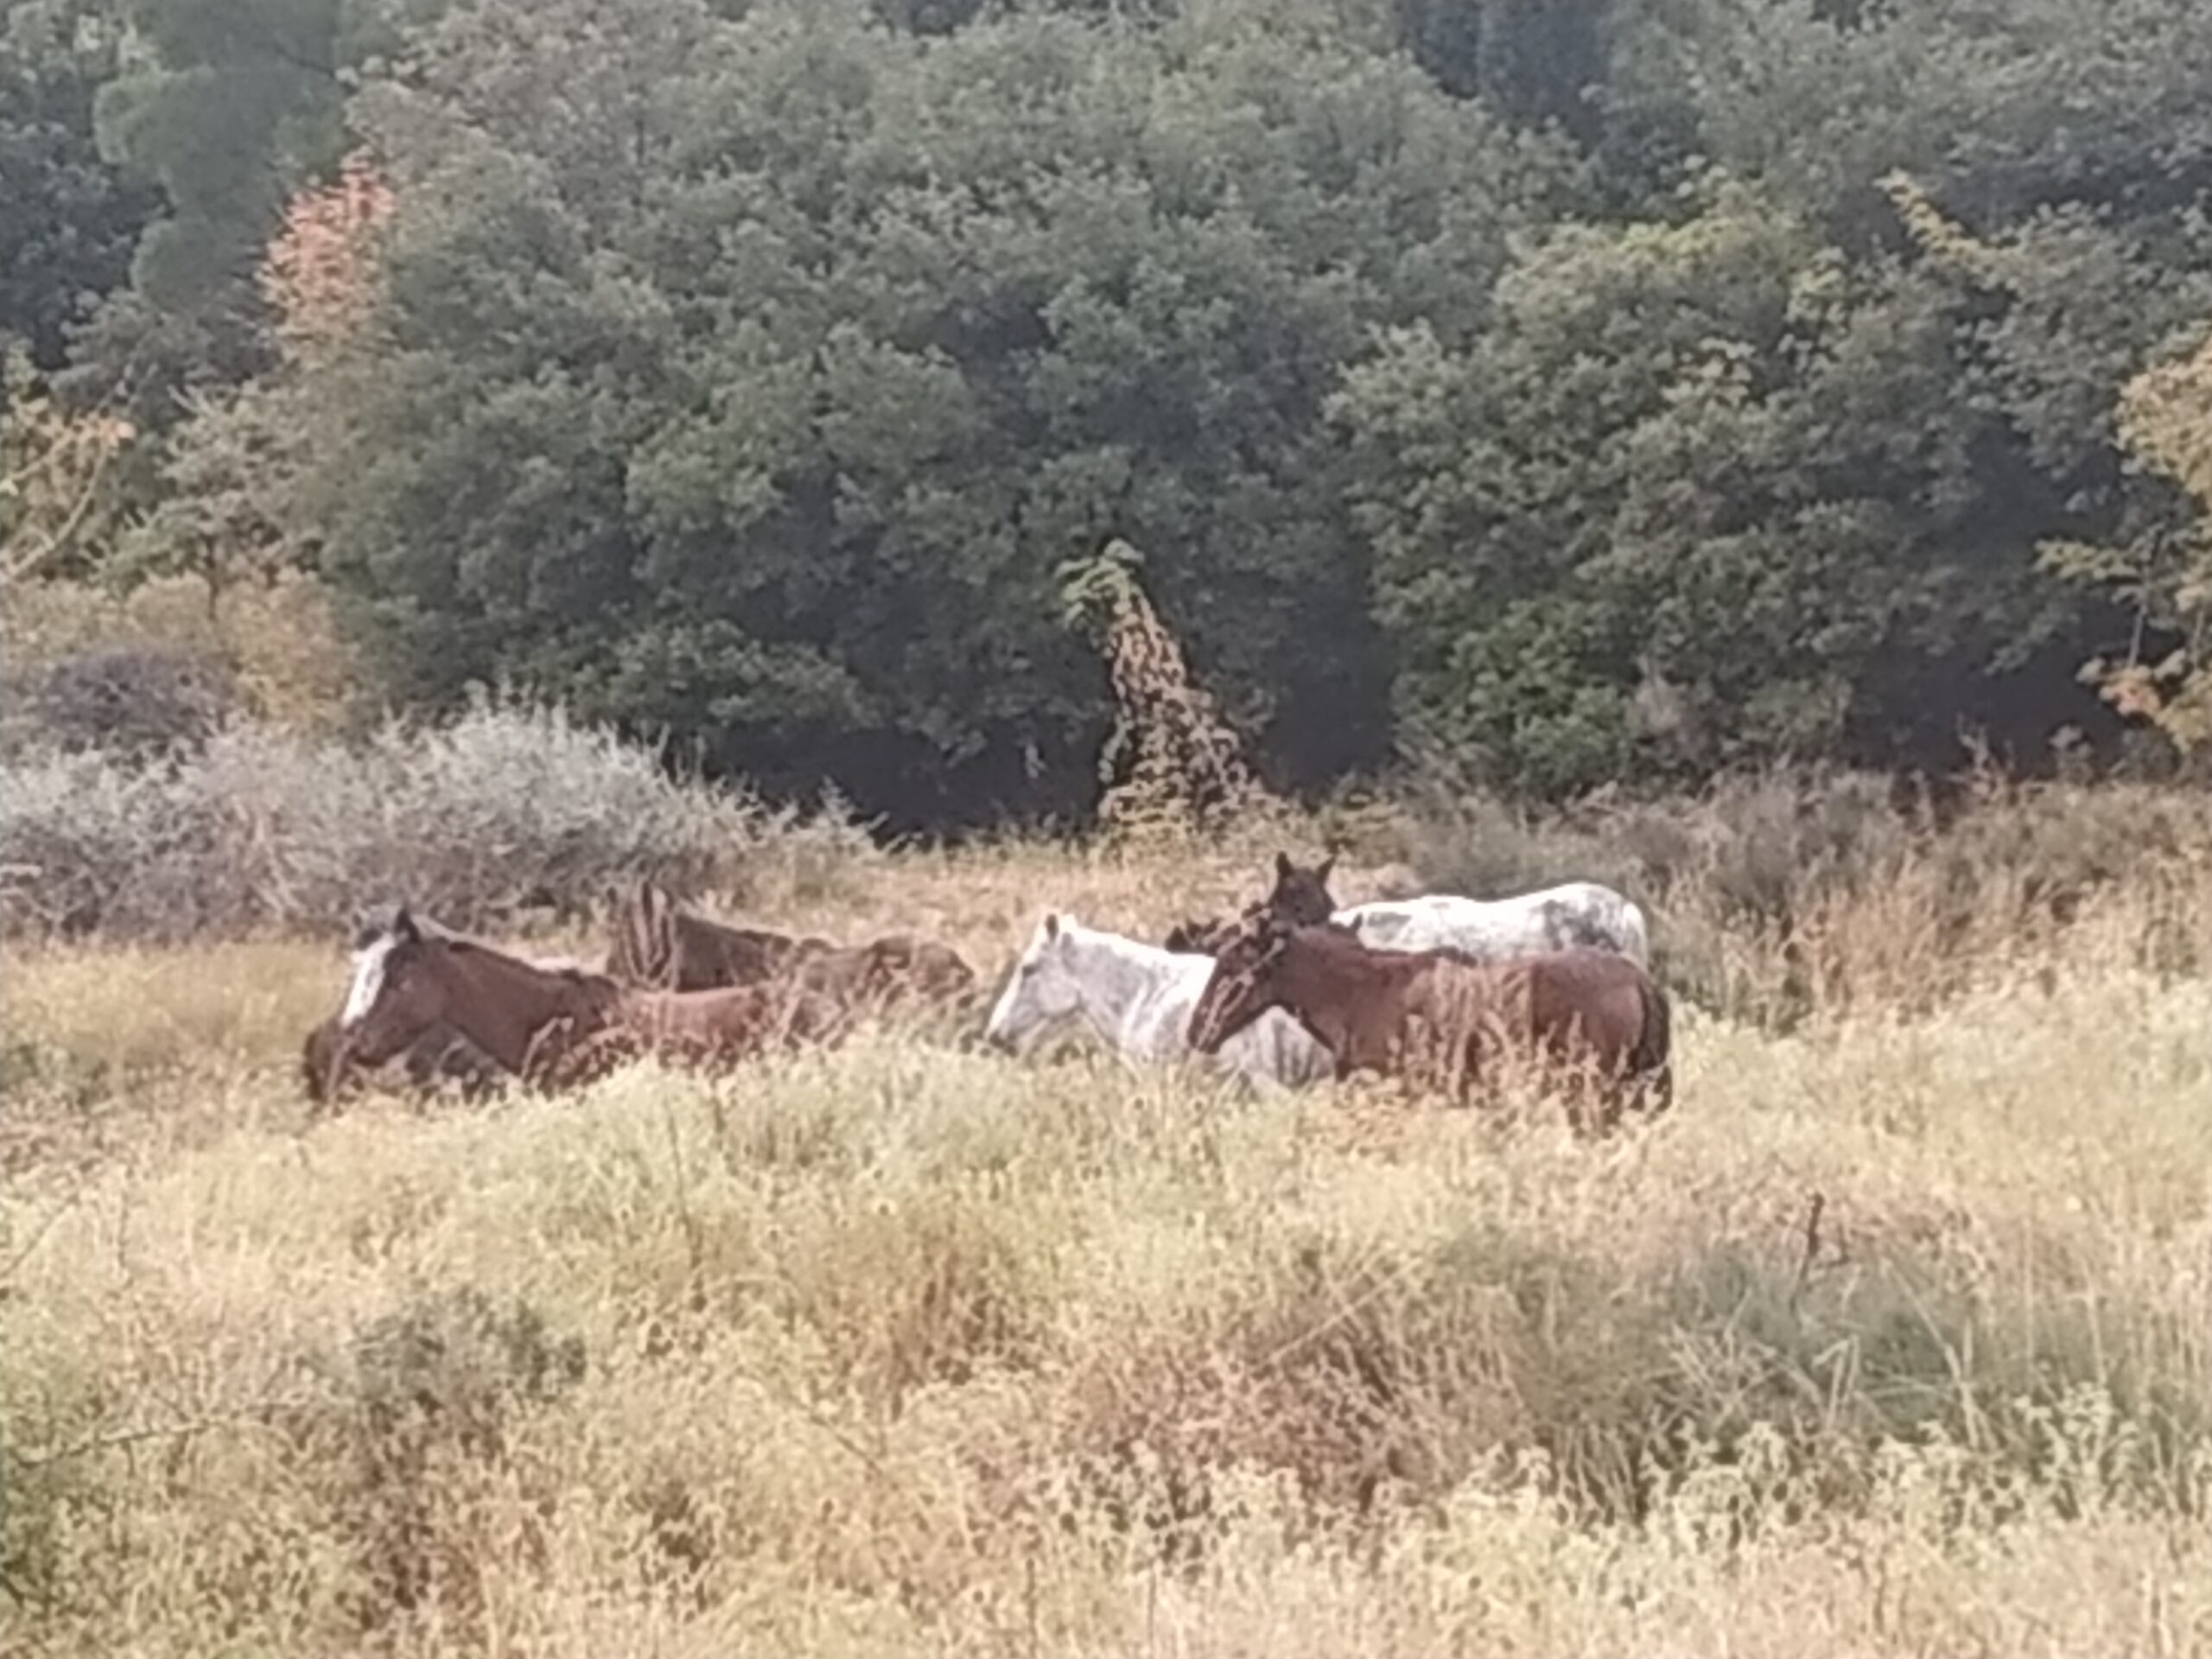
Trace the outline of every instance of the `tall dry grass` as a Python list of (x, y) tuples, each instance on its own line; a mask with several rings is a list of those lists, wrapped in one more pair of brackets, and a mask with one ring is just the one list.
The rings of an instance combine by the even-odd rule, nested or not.
[[(1402, 1109), (1357, 1088), (1271, 1103), (1083, 1053), (1025, 1066), (948, 1033), (887, 1033), (715, 1082), (634, 1069), (578, 1097), (419, 1110), (390, 1101), (309, 1125), (288, 1075), (297, 1033), (339, 993), (336, 947), (266, 942), (188, 950), (46, 947), (10, 961), (0, 1265), (0, 1650), (11, 1654), (1431, 1653), (2177, 1653), (2211, 1650), (2212, 1070), (2205, 988), (2153, 940), (2202, 900), (2181, 852), (2085, 885), (2065, 914), (2005, 936), (1943, 920), (1942, 873), (1908, 860), (1823, 912), (1827, 963), (1784, 1032), (1756, 1003), (1683, 1014), (1679, 1107), (1656, 1125), (1592, 1147), (1552, 1123)], [(944, 936), (994, 973), (1048, 901), (1139, 933), (1244, 898), (1259, 849), (1176, 861), (1014, 845), (791, 864), (759, 874), (747, 913), (846, 938), (899, 926)], [(1363, 830), (1348, 899), (1418, 881), (1421, 829)], [(1734, 922), (1747, 985), (1781, 968), (1765, 933)], [(1911, 969), (1941, 997), (1884, 1003)]]
[(1940, 797), (1872, 774), (1818, 771), (1726, 777), (1696, 796), (1643, 800), (1598, 798), (1561, 810), (1516, 807), (1432, 767), (1385, 813), (1346, 824), (1347, 839), (1409, 866), (1413, 887), (1491, 895), (1573, 879), (1607, 881), (1633, 897), (1650, 912), (1657, 964), (1674, 991), (1710, 1009), (1782, 1028), (1812, 1015), (1861, 1008), (1929, 1010), (1974, 985), (1989, 963), (2034, 953), (2063, 959), (2073, 923), (2105, 900), (2121, 895), (2138, 921), (2134, 961), (2155, 973), (2196, 973), (2204, 965), (2212, 825), (2201, 790), (2148, 785), (2018, 782), (1984, 771)]

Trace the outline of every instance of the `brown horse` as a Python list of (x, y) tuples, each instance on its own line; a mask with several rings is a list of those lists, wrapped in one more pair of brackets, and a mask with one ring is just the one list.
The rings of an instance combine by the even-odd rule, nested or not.
[(1389, 952), (1369, 948), (1342, 926), (1290, 927), (1259, 916), (1226, 944), (1192, 1015), (1191, 1043), (1209, 1053), (1269, 1007), (1282, 1007), (1335, 1054), (1338, 1077), (1370, 1070), (1465, 1100), (1473, 1096), (1499, 1058), (1515, 1052), (1595, 1072), (1600, 1084), (1595, 1113), (1584, 1110), (1578, 1088), (1569, 1107), (1579, 1128), (1610, 1128), (1631, 1102), (1655, 1116), (1671, 1104), (1670, 1012), (1666, 996), (1636, 963), (1612, 952), (1568, 950), (1482, 963), (1452, 951)]
[(1311, 868), (1298, 867), (1286, 853), (1277, 851), (1274, 884), (1268, 895), (1232, 918), (1217, 918), (1205, 921), (1186, 920), (1170, 931), (1163, 942), (1167, 950), (1216, 956), (1244, 925), (1256, 917), (1266, 916), (1292, 925), (1318, 925), (1327, 923), (1338, 907), (1326, 886), (1336, 859), (1333, 854)]
[[(449, 1027), (440, 1024), (429, 1027), (399, 1054), (406, 1083), (412, 1091), (428, 1096), (449, 1083), (457, 1084), (462, 1099), (480, 1099), (497, 1087), (501, 1075), (499, 1066), (473, 1043)], [(311, 1030), (302, 1045), (301, 1071), (307, 1097), (316, 1112), (326, 1110), (359, 1089), (363, 1069), (344, 1047), (339, 1014), (334, 1013)]]
[(798, 963), (791, 973), (793, 983), (855, 1014), (912, 1006), (948, 1007), (963, 1001), (976, 989), (976, 976), (967, 963), (949, 947), (902, 935), (882, 938), (864, 945), (813, 954)]
[(375, 1065), (401, 1052), (434, 1025), (449, 1025), (507, 1071), (543, 1087), (580, 1084), (641, 1052), (697, 1065), (726, 1064), (761, 1053), (772, 1045), (819, 1038), (835, 1029), (837, 1011), (823, 999), (787, 985), (760, 985), (686, 993), (642, 990), (576, 967), (550, 968), (524, 961), (479, 942), (419, 926), (404, 908), (356, 954), (354, 974), (340, 1022), (350, 1054)]
[(824, 940), (731, 927), (680, 911), (666, 891), (648, 880), (618, 900), (614, 936), (608, 960), (608, 974), (634, 985), (689, 991), (788, 981), (855, 1014), (916, 1002), (941, 1006), (972, 993), (976, 981), (969, 966), (950, 949), (901, 934), (855, 947), (837, 947)]
[(667, 890), (648, 879), (616, 896), (607, 973), (629, 984), (671, 991), (693, 991), (766, 982), (786, 975), (800, 960), (832, 950), (828, 941), (728, 925), (681, 911)]

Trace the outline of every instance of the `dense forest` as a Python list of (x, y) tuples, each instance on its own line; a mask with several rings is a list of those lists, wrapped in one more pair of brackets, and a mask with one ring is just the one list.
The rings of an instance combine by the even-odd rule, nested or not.
[(2212, 488), (2212, 8), (2193, 0), (1163, 0), (1149, 4), (792, 0), (10, 0), (0, 48), (0, 343), (7, 353), (0, 520), (9, 583), (121, 587), (184, 573), (223, 596), (285, 578), (325, 591), (375, 702), (435, 709), (501, 683), (682, 744), (778, 791), (834, 781), (864, 807), (914, 824), (1083, 810), (1106, 710), (1102, 671), (1066, 601), (1071, 569), (1115, 537), (1274, 779), (1306, 789), (1434, 749), (1500, 788), (1546, 796), (1688, 782), (1778, 759), (1945, 771), (1980, 742), (2024, 767), (2063, 755), (2187, 755), (2212, 728), (2198, 637), (2212, 608), (2212, 562), (2196, 514)]

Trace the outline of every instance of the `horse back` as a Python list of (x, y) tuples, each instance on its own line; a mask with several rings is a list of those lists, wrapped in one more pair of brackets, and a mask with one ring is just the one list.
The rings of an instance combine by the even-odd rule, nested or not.
[(798, 988), (850, 1007), (887, 1005), (912, 997), (931, 1001), (949, 1000), (973, 990), (976, 977), (966, 961), (948, 947), (904, 934), (879, 938), (865, 945), (812, 954), (800, 961), (791, 977)]
[(1529, 1034), (1554, 1047), (1564, 1046), (1590, 1052), (1611, 1068), (1624, 1067), (1644, 1039), (1649, 1018), (1650, 980), (1630, 957), (1606, 950), (1580, 949), (1544, 953), (1497, 965), (1499, 974), (1523, 986)]
[(1398, 1015), (1421, 1020), (1437, 1031), (1546, 1049), (1558, 1056), (1593, 1058), (1609, 1070), (1624, 1069), (1649, 1040), (1655, 985), (1630, 958), (1605, 950), (1573, 950), (1484, 961), (1449, 950), (1421, 953), (1421, 972), (1408, 980)]
[(771, 931), (738, 928), (679, 912), (676, 918), (675, 984), (671, 988), (682, 992), (760, 984), (782, 975), (801, 948), (801, 941)]

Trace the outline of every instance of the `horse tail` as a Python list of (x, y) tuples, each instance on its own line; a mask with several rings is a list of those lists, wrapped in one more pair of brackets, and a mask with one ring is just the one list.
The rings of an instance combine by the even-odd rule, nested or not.
[(1655, 1117), (1667, 1110), (1672, 1103), (1671, 1046), (1671, 1003), (1664, 989), (1647, 974), (1642, 977), (1641, 991), (1643, 1015), (1642, 1028), (1629, 1057), (1628, 1072), (1630, 1080), (1643, 1085), (1643, 1107), (1648, 1115)]

